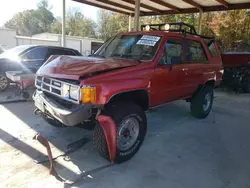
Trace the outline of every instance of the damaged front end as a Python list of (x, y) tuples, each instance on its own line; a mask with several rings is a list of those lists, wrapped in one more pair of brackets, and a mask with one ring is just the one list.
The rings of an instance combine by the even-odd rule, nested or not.
[[(50, 124), (56, 124), (56, 125), (60, 124), (67, 126), (75, 126), (87, 120), (92, 116), (92, 112), (93, 104), (87, 101), (89, 100), (93, 100), (93, 97), (89, 91), (90, 89), (93, 90), (93, 88), (86, 89), (82, 87), (68, 83), (59, 80), (37, 76), (36, 81), (36, 85), (37, 89), (33, 97), (34, 102), (35, 100), (35, 105), (37, 109), (35, 114), (41, 114), (47, 119)], [(82, 104), (82, 100), (84, 100), (85, 104)], [(85, 92), (89, 92), (87, 96)], [(85, 97), (82, 96), (84, 93)]]

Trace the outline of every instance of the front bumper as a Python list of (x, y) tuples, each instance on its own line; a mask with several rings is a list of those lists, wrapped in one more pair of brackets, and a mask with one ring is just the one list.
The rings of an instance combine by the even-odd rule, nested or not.
[(42, 113), (47, 114), (52, 117), (56, 119), (62, 123), (67, 126), (75, 126), (81, 123), (89, 118), (92, 114), (92, 104), (77, 105), (77, 106), (70, 109), (66, 108), (54, 100), (49, 98), (39, 91), (36, 91), (34, 95), (33, 96), (33, 100), (35, 101), (35, 105)]

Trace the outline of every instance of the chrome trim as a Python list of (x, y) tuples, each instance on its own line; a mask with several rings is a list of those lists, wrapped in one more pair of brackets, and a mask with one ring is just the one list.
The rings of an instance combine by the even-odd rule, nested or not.
[[(59, 97), (65, 100), (76, 104), (80, 104), (81, 102), (82, 95), (81, 92), (80, 93), (82, 87), (80, 87), (80, 86), (69, 83), (59, 80), (51, 78), (46, 78), (44, 77), (43, 76), (41, 80), (37, 79), (38, 76), (36, 76), (35, 83), (36, 88), (37, 88), (43, 91), (49, 92), (49, 93)], [(63, 84), (78, 88), (78, 100), (69, 99), (64, 97), (63, 96), (58, 94), (54, 92), (52, 92), (52, 88), (56, 89), (60, 91), (61, 94), (62, 92), (62, 86)], [(58, 82), (62, 84), (61, 85), (60, 87), (53, 85), (52, 86), (52, 81)], [(45, 82), (44, 83), (44, 79), (49, 79), (50, 81), (50, 83), (49, 84)], [(48, 86), (49, 88), (49, 90), (45, 89), (43, 89), (43, 85)], [(41, 86), (37, 85), (37, 82), (40, 82), (41, 84)], [(40, 75), (39, 77), (41, 77)]]

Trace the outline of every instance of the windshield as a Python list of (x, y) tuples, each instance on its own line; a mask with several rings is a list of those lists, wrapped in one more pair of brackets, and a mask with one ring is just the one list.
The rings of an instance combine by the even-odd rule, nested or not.
[(31, 47), (29, 46), (24, 45), (22, 46), (18, 46), (10, 49), (6, 51), (0, 55), (0, 58), (10, 58), (17, 57), (24, 51), (29, 48)]
[(128, 58), (132, 59), (148, 61), (153, 59), (156, 53), (159, 46), (161, 40), (161, 36), (151, 35), (119, 35), (107, 41), (101, 48), (97, 50), (93, 56), (97, 56), (105, 58), (111, 57)]

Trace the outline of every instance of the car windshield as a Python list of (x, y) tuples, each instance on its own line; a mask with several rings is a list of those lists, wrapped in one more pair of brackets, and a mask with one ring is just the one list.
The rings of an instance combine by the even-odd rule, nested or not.
[(109, 40), (99, 49), (95, 52), (92, 56), (107, 58), (113, 57), (132, 59), (140, 60), (144, 61), (148, 61), (153, 59), (156, 53), (159, 46), (161, 40), (161, 36), (153, 35), (117, 35), (117, 36)]
[(17, 57), (24, 51), (29, 48), (31, 47), (29, 46), (24, 45), (22, 46), (17, 46), (6, 51), (0, 55), (0, 58), (10, 58)]

